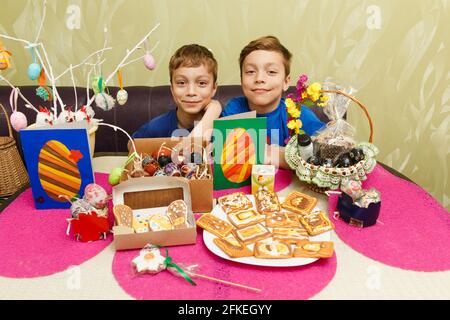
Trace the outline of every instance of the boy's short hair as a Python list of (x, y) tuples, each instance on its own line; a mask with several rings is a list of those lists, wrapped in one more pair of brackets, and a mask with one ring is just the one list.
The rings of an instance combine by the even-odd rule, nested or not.
[(283, 61), (285, 72), (287, 77), (290, 73), (290, 67), (292, 55), (280, 42), (275, 36), (264, 36), (252, 41), (243, 48), (240, 54), (239, 62), (240, 64), (240, 71), (242, 76), (242, 69), (243, 63), (245, 59), (250, 53), (254, 51), (259, 50), (273, 51), (281, 53), (283, 57)]
[(212, 53), (212, 52), (205, 47), (197, 44), (189, 44), (181, 47), (174, 53), (170, 60), (169, 65), (170, 81), (172, 84), (172, 75), (173, 71), (181, 67), (198, 67), (204, 64), (213, 75), (214, 81), (215, 83), (217, 80), (218, 67), (217, 62)]

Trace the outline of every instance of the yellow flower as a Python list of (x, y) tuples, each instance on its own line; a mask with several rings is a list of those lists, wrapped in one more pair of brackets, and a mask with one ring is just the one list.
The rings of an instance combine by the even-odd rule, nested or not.
[(296, 107), (295, 103), (294, 102), (291, 98), (287, 98), (285, 101), (286, 106), (288, 109)]
[(314, 83), (307, 87), (306, 92), (312, 101), (316, 101), (320, 98), (321, 94), (320, 92), (321, 88), (321, 84), (317, 82)]
[(292, 130), (295, 130), (296, 133), (298, 133), (300, 128), (302, 127), (302, 123), (301, 120), (297, 119), (293, 120), (290, 120), (287, 125), (288, 128)]
[(293, 108), (289, 108), (287, 111), (290, 116), (294, 118), (298, 118), (300, 115), (300, 111), (295, 105)]

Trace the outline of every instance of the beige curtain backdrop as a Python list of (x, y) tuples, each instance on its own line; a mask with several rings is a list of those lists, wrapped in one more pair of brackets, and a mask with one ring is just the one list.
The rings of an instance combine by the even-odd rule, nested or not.
[[(423, 187), (449, 210), (450, 206), (449, 188), (450, 104), (450, 0), (286, 0), (282, 1), (258, 0), (147, 0), (48, 0), (47, 18), (40, 39), (45, 45), (55, 73), (60, 73), (71, 64), (78, 64), (89, 54), (103, 47), (105, 26), (108, 45), (115, 48), (104, 56), (103, 74), (108, 75), (123, 57), (127, 48), (132, 48), (158, 21), (162, 24), (150, 38), (151, 47), (159, 40), (159, 45), (153, 53), (158, 64), (154, 71), (147, 70), (140, 61), (123, 69), (124, 85), (168, 85), (168, 61), (172, 53), (182, 44), (199, 43), (211, 49), (219, 62), (219, 84), (239, 84), (238, 55), (243, 46), (257, 37), (270, 34), (277, 36), (294, 55), (292, 65), (292, 85), (300, 73), (306, 73), (312, 81), (322, 81), (329, 77), (341, 85), (352, 86), (358, 90), (355, 96), (367, 105), (375, 125), (374, 142), (380, 149), (379, 160), (401, 172)], [(0, 33), (31, 40), (36, 37), (42, 13), (42, 1), (1, 0), (0, 13)], [(3, 44), (13, 53), (13, 67), (1, 73), (16, 85), (33, 84), (27, 77), (27, 69), (32, 56), (21, 44), (2, 39)], [(369, 134), (368, 123), (360, 109), (353, 104), (349, 111), (349, 122), (356, 127), (359, 140), (367, 140)], [(79, 68), (73, 72), (78, 85), (85, 86), (87, 70)], [(68, 73), (58, 84), (72, 85)], [(132, 56), (138, 58), (142, 51)], [(112, 85), (118, 85), (115, 78)]]

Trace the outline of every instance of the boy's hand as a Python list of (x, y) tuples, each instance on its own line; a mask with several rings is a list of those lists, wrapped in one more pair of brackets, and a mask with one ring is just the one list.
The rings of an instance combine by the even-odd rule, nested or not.
[(209, 141), (211, 138), (213, 127), (213, 121), (219, 118), (222, 111), (222, 106), (218, 100), (212, 100), (205, 108), (205, 112), (201, 120), (196, 125), (188, 137), (191, 138), (195, 138), (202, 137), (203, 140)]
[(218, 112), (220, 117), (220, 113), (222, 112), (222, 107), (219, 101), (214, 99), (212, 99), (208, 105), (207, 104), (204, 110), (207, 111), (209, 109), (213, 109), (216, 113)]

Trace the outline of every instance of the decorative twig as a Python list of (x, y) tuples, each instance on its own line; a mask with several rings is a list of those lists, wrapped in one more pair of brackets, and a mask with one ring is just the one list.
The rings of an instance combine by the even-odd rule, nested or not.
[(25, 107), (26, 107), (33, 110), (37, 113), (39, 112), (33, 105), (32, 103), (28, 101), (28, 99), (24, 97), (22, 93), (21, 94), (20, 89), (14, 86), (5, 78), (0, 74), (0, 80), (2, 80), (6, 82), (12, 89), (17, 89), (18, 91), (19, 96), (26, 102)]
[[(107, 47), (109, 48), (104, 48), (92, 53), (87, 57), (80, 63), (76, 65), (73, 66), (72, 69), (76, 69), (76, 68), (87, 64), (86, 62), (93, 56), (102, 52), (113, 49), (111, 48), (113, 47)], [(67, 69), (59, 75), (55, 77), (55, 81), (57, 81), (58, 80), (68, 72), (70, 68)]]
[[(142, 59), (145, 55), (141, 56), (126, 63), (122, 65), (122, 69), (123, 68), (128, 65), (138, 61)], [(157, 41), (157, 42), (153, 48), (151, 49), (150, 53), (151, 53), (156, 49), (159, 44), (159, 41)], [(140, 49), (139, 47), (138, 49)]]
[(87, 75), (86, 93), (88, 104), (85, 106), (89, 106), (90, 97), (89, 93), (90, 89), (90, 76), (93, 70), (95, 70), (95, 67), (102, 64), (107, 60), (105, 59), (101, 61), (102, 62), (92, 64), (90, 63), (86, 63), (86, 65), (91, 65), (91, 67)]
[(53, 106), (54, 116), (56, 119), (57, 115), (57, 101), (59, 101), (61, 107), (61, 111), (64, 111), (65, 106), (60, 97), (57, 91), (56, 86), (54, 81), (53, 70), (48, 58), (44, 45), (41, 43), (37, 44), (41, 47), (45, 58), (49, 69), (48, 70), (39, 52), (39, 50), (35, 50), (35, 52), (51, 84), (52, 88), (53, 102)]
[(127, 48), (127, 53), (126, 55), (115, 69), (108, 77), (105, 81), (105, 85), (110, 81), (112, 77), (114, 77), (117, 72), (122, 66), (123, 64), (134, 51), (153, 33), (160, 25), (160, 23), (158, 23), (155, 27), (146, 34), (145, 37), (138, 42), (133, 49), (129, 50)]
[[(122, 67), (125, 62), (134, 51), (137, 50), (140, 45), (160, 26), (160, 23), (159, 23), (154, 27), (130, 50), (127, 49), (127, 53), (125, 56), (114, 70), (107, 78), (104, 82), (104, 86), (106, 86), (109, 81), (110, 81), (112, 77), (114, 77), (118, 70)], [(91, 97), (87, 103), (88, 106), (90, 106), (94, 100), (95, 99), (95, 95)]]
[(34, 43), (37, 43), (43, 26), (45, 20), (46, 14), (46, 8), (47, 0), (44, 0), (43, 3), (43, 11), (41, 23), (35, 40)]
[(77, 110), (78, 103), (77, 94), (76, 86), (73, 73), (73, 68), (71, 63), (69, 68), (70, 72), (71, 78), (73, 84), (75, 99), (75, 105), (74, 112), (78, 111)]

